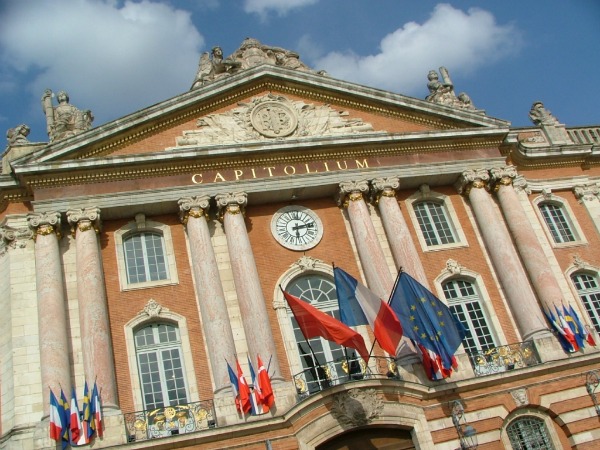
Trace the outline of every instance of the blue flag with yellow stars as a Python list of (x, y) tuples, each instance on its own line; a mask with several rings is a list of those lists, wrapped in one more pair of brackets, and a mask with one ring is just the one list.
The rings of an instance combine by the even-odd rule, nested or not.
[(402, 271), (391, 297), (390, 305), (398, 317), (404, 330), (404, 335), (440, 357), (444, 369), (452, 369), (455, 351), (460, 345), (465, 336), (465, 330), (463, 326), (453, 315), (447, 306), (426, 288), (408, 274)]

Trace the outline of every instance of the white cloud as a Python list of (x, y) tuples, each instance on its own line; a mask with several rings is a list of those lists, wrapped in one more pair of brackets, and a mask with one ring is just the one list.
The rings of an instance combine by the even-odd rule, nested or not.
[(501, 59), (520, 47), (520, 35), (512, 25), (497, 25), (492, 14), (479, 8), (469, 9), (466, 13), (447, 4), (438, 4), (427, 21), (422, 24), (410, 22), (383, 38), (380, 44), (380, 52), (374, 55), (362, 56), (350, 51), (344, 53), (332, 52), (318, 59), (312, 66), (327, 70), (333, 77), (407, 94), (421, 92), (427, 81), (426, 76), (429, 70), (444, 66), (448, 68), (451, 75), (465, 74)]
[(292, 10), (312, 5), (318, 2), (320, 0), (244, 0), (244, 11), (248, 13), (257, 13), (264, 21), (271, 10), (281, 16), (285, 16)]
[(134, 111), (139, 108), (185, 91), (192, 83), (198, 60), (200, 47), (204, 44), (203, 38), (194, 26), (189, 13), (164, 4), (145, 0), (136, 3), (129, 1), (123, 2), (95, 0), (54, 0), (50, 2), (15, 2), (6, 12), (0, 31), (1, 56), (4, 67), (20, 73), (20, 79), (31, 79), (26, 89), (40, 97), (46, 87), (55, 91), (68, 90), (72, 103), (82, 109), (92, 108), (96, 124)]

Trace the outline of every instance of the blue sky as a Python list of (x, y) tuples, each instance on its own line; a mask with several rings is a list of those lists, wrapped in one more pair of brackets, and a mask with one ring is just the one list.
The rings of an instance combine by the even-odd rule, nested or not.
[(555, 0), (449, 1), (445, 3), (425, 0), (160, 0), (128, 1), (112, 0), (8, 0), (0, 3), (0, 131), (25, 123), (31, 126), (30, 141), (46, 141), (45, 120), (39, 101), (45, 88), (67, 91), (74, 106), (93, 110), (95, 127), (187, 91), (192, 83), (201, 53), (219, 44), (227, 56), (237, 49), (245, 37), (253, 37), (265, 44), (297, 51), (304, 62), (316, 70), (324, 69), (334, 77), (423, 99), (427, 94), (427, 71), (447, 66), (457, 92), (467, 92), (475, 105), (490, 116), (510, 121), (513, 126), (530, 126), (528, 113), (533, 101), (540, 101), (566, 126), (600, 125), (600, 50), (600, 3), (596, 0)]

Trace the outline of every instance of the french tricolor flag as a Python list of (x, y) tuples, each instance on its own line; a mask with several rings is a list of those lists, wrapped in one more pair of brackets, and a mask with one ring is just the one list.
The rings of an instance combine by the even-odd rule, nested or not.
[(391, 355), (395, 357), (403, 334), (402, 326), (396, 315), (387, 303), (382, 300), (366, 287), (340, 268), (334, 267), (334, 277), (339, 305), (341, 321), (349, 326), (353, 326), (369, 324), (373, 330), (374, 334), (382, 349)]

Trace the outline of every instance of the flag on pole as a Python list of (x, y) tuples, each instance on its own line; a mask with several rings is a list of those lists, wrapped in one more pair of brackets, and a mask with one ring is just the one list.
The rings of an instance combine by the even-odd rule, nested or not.
[(258, 377), (257, 382), (260, 387), (261, 397), (262, 397), (263, 411), (268, 412), (274, 403), (274, 395), (270, 379), (268, 372), (263, 363), (259, 355), (257, 355), (258, 369)]
[(75, 388), (73, 386), (72, 391), (71, 403), (70, 414), (70, 438), (71, 444), (77, 444), (80, 438), (81, 434), (81, 422), (80, 417)]
[(101, 401), (98, 389), (95, 381), (92, 392), (91, 403), (91, 412), (93, 419), (91, 427), (93, 433), (95, 432), (97, 437), (102, 438), (103, 436), (103, 426), (104, 428), (103, 419)]
[(76, 443), (79, 445), (84, 445), (89, 443), (90, 431), (91, 433), (90, 424), (91, 419), (92, 421), (92, 416), (90, 413), (90, 402), (89, 391), (87, 381), (85, 381), (84, 386), (84, 394), (82, 406), (82, 410), (81, 431), (79, 441)]
[(250, 396), (250, 392), (249, 387), (243, 374), (239, 361), (238, 362), (236, 358), (237, 368), (237, 373), (239, 389), (240, 407), (244, 413), (248, 413), (251, 409)]
[(250, 392), (251, 414), (254, 415), (259, 415), (263, 413), (262, 404), (262, 398), (260, 390), (260, 386), (258, 384), (255, 372), (250, 359), (248, 355), (248, 363), (252, 382), (253, 388)]
[(564, 315), (564, 314), (559, 307), (555, 305), (555, 310), (557, 315), (556, 318), (559, 325), (562, 330), (563, 335), (573, 350), (570, 351), (574, 352), (579, 350), (579, 346), (576, 337), (571, 328)]
[(367, 364), (369, 357), (369, 353), (361, 335), (333, 317), (319, 310), (308, 303), (284, 291), (283, 292), (284, 296), (296, 320), (300, 329), (307, 340), (319, 336), (343, 346), (353, 348), (357, 350)]
[(573, 319), (577, 326), (580, 331), (582, 340), (593, 346), (596, 346), (596, 343), (592, 335), (589, 331), (587, 327), (583, 325), (572, 305), (569, 305), (570, 315)]
[(63, 427), (61, 432), (62, 440), (62, 449), (64, 450), (69, 444), (70, 417), (70, 406), (68, 401), (64, 392), (61, 387), (60, 398), (58, 401), (61, 408), (61, 412), (63, 419)]
[(404, 327), (405, 336), (415, 342), (421, 352), (425, 369), (430, 380), (438, 380), (450, 376), (452, 369), (458, 367), (454, 355), (465, 336), (465, 330), (463, 326), (454, 316), (448, 307), (431, 292), (407, 273), (401, 272), (391, 297), (390, 306), (396, 313)]
[(230, 382), (234, 396), (235, 400), (236, 409), (240, 412), (241, 412), (241, 407), (239, 393), (239, 382), (237, 377), (235, 373), (227, 361), (226, 360), (227, 365)]
[(549, 310), (544, 308), (544, 312), (549, 322), (557, 333), (556, 335), (564, 351), (570, 353), (575, 351), (572, 343), (565, 334), (564, 330), (559, 321), (554, 314), (551, 309)]
[(62, 431), (64, 424), (64, 416), (60, 405), (57, 399), (50, 389), (50, 400), (49, 423), (49, 432), (50, 438), (58, 442), (62, 439)]
[(390, 306), (358, 281), (340, 268), (334, 267), (334, 277), (342, 322), (349, 326), (363, 325), (369, 323), (380, 346), (391, 356), (395, 357), (403, 334), (401, 323)]

